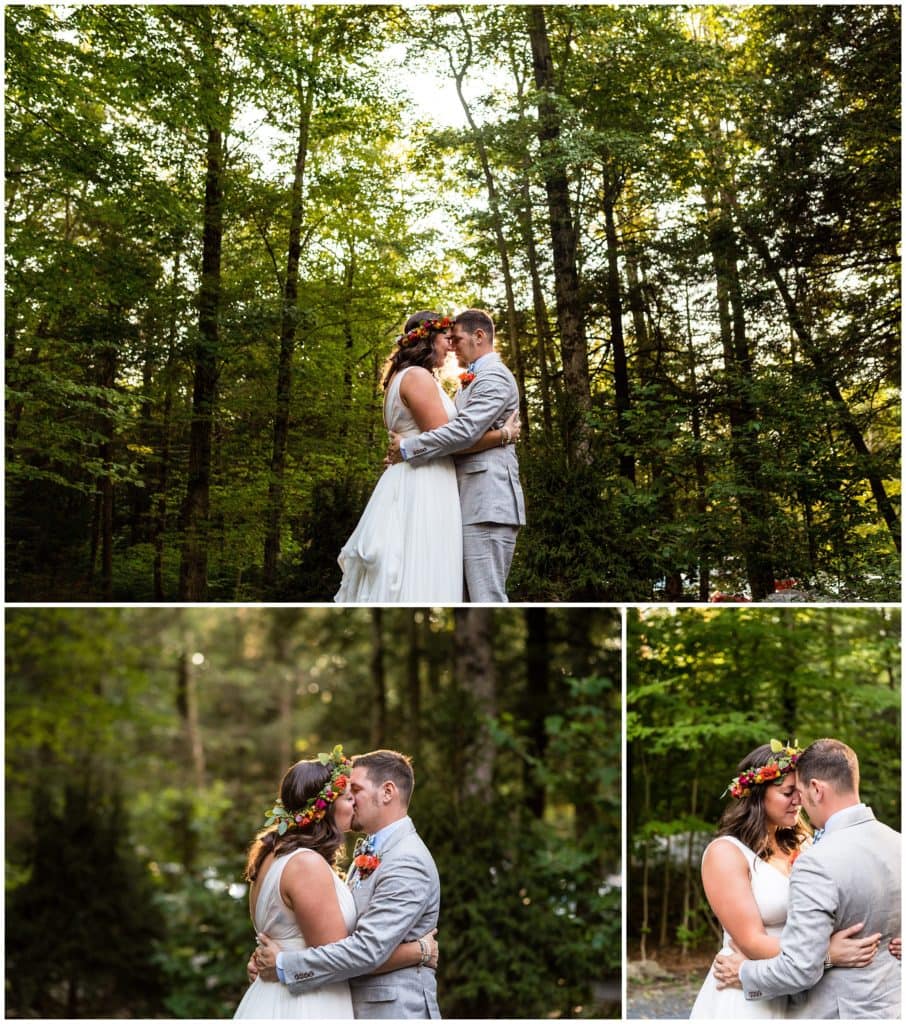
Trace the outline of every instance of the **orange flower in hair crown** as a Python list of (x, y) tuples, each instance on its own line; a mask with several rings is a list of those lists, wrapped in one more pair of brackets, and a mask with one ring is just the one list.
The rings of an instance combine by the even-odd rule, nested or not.
[(336, 745), (331, 753), (319, 753), (318, 758), (319, 762), (331, 771), (330, 778), (321, 790), (300, 809), (287, 811), (281, 800), (277, 800), (267, 816), (265, 828), (277, 823), (278, 834), (282, 836), (289, 828), (304, 828), (323, 819), (332, 803), (346, 790), (351, 772), (352, 763), (350, 759), (345, 757), (341, 745)]
[(397, 339), (397, 344), (401, 347), (406, 347), (413, 344), (419, 340), (426, 338), (431, 332), (444, 330), (452, 326), (453, 320), (449, 317), (443, 317), (439, 319), (421, 321), (415, 328), (401, 335)]
[(785, 745), (772, 738), (770, 742), (772, 755), (765, 764), (744, 771), (732, 780), (721, 795), (723, 797), (728, 791), (734, 799), (749, 797), (753, 786), (771, 782), (779, 783), (782, 777), (794, 771), (802, 751), (795, 740)]

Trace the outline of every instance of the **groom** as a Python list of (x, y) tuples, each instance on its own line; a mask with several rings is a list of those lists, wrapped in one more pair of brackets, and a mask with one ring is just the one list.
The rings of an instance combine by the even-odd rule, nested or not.
[(477, 442), (487, 430), (500, 428), (509, 415), (518, 408), (518, 389), (515, 379), (494, 348), (494, 325), (488, 313), (472, 308), (458, 315), (451, 328), (451, 344), (461, 367), (467, 371), (460, 376), (462, 385), (455, 398), (457, 415), (445, 425), (406, 439), (397, 434), (391, 434), (391, 461), (397, 453), (414, 468), (440, 456), (454, 455), (462, 510), (464, 573), (468, 600), (474, 603), (507, 603), (506, 585), (519, 529), (525, 522), (525, 510), (515, 446), (509, 443), (477, 453), (460, 454)]
[[(803, 805), (816, 832), (814, 845), (797, 859), (790, 879), (788, 915), (781, 939), (781, 952), (771, 959), (750, 961), (737, 954), (717, 957), (716, 969), (724, 986), (737, 972), (748, 1000), (792, 995), (789, 1016), (808, 1018), (899, 1018), (901, 1005), (901, 966), (887, 948), (890, 938), (900, 935), (901, 877), (901, 841), (900, 834), (876, 820), (871, 810), (858, 799), (859, 767), (855, 751), (836, 739), (821, 739), (809, 745), (797, 761), (797, 785)], [(871, 965), (858, 969), (828, 968), (824, 960), (832, 932), (864, 921), (864, 934), (881, 933), (881, 945)]]
[(385, 962), (400, 943), (417, 939), (437, 927), (440, 898), (439, 876), (433, 859), (406, 812), (415, 783), (410, 758), (394, 751), (379, 750), (354, 758), (349, 784), (354, 801), (353, 830), (370, 833), (365, 846), (375, 867), (351, 868), (348, 879), (356, 906), (357, 922), (353, 933), (341, 941), (303, 950), (281, 950), (279, 944), (262, 935), (256, 959), (262, 977), (278, 977), (297, 995), (321, 985), (349, 979), (355, 1018), (412, 1019), (441, 1018), (436, 996), (436, 973), (427, 966), (410, 967), (375, 976), (369, 973)]

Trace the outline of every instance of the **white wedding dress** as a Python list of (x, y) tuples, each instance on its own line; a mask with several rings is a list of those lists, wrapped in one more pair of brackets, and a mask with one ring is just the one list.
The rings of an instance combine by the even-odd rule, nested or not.
[[(748, 1001), (742, 989), (735, 987), (718, 990), (712, 966), (692, 1008), (690, 1019), (735, 1019), (782, 1018), (786, 1016), (788, 1001), (786, 996)], [(761, 859), (739, 840), (731, 836), (721, 836), (713, 842), (731, 842), (739, 848), (748, 861), (752, 892), (767, 934), (780, 937), (786, 920), (789, 894), (789, 878), (776, 868)], [(730, 936), (724, 931), (722, 954), (731, 954)]]
[[(259, 977), (249, 986), (233, 1017), (265, 1019), (354, 1019), (350, 987), (346, 981), (325, 985), (300, 995), (293, 995), (284, 983), (263, 981)], [(258, 893), (253, 919), (256, 932), (264, 932), (286, 950), (307, 948), (291, 910), (284, 904), (279, 890), (281, 877), (287, 863), (296, 855), (321, 856), (313, 850), (299, 849), (275, 859), (262, 882)], [(334, 872), (333, 881), (343, 918), (349, 933), (355, 929), (356, 915), (353, 895)]]
[[(451, 457), (440, 457), (415, 468), (402, 461), (383, 472), (356, 527), (337, 558), (344, 575), (334, 600), (339, 603), (388, 603), (405, 602), (445, 605), (461, 603), (463, 596), (463, 569), (461, 512), (455, 468)], [(399, 395), (401, 381), (411, 367), (406, 368), (394, 376), (385, 394), (384, 419), (387, 428), (408, 438), (422, 433)], [(456, 414), (455, 406), (437, 383), (441, 398), (450, 419)]]

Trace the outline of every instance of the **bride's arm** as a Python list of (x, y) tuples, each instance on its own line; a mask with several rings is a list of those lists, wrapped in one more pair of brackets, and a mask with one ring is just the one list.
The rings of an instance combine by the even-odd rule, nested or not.
[(766, 959), (777, 955), (780, 950), (780, 939), (767, 934), (752, 891), (748, 865), (741, 851), (729, 842), (715, 842), (706, 850), (702, 865), (702, 880), (709, 904), (724, 928), (747, 959)]
[[(322, 857), (296, 856), (284, 869), (280, 887), (281, 896), (293, 912), (300, 930), (308, 946), (324, 945), (346, 938), (349, 934), (336, 897), (332, 869)], [(400, 944), (384, 964), (374, 970), (374, 974), (384, 973), (406, 967), (423, 965), (435, 968), (437, 961), (437, 945), (432, 932), (421, 939)]]
[[(400, 397), (412, 414), (421, 432), (430, 431), (449, 422), (449, 418), (445, 409), (433, 374), (421, 367), (412, 367), (400, 383)], [(473, 453), (501, 445), (505, 441), (511, 444), (519, 435), (518, 415), (514, 413), (502, 428), (489, 430), (471, 447), (463, 451)]]
[(280, 882), (280, 893), (285, 903), (292, 911), (307, 945), (318, 946), (338, 941), (347, 937), (349, 933), (342, 915), (336, 893), (332, 869), (323, 857), (304, 854), (294, 857), (285, 867)]
[(426, 935), (414, 941), (401, 943), (386, 962), (370, 973), (375, 975), (387, 973), (403, 968), (413, 966), (426, 966), (432, 969), (436, 969), (438, 960), (439, 948), (435, 937), (437, 929), (434, 929)]
[(449, 419), (437, 387), (437, 383), (432, 373), (422, 367), (411, 367), (401, 381), (399, 394), (401, 399), (410, 411), (421, 432), (435, 429), (448, 423)]
[(460, 454), (475, 453), (506, 444), (515, 443), (521, 432), (521, 426), (518, 410), (515, 410), (505, 422), (501, 428), (488, 430), (472, 447), (463, 450)]

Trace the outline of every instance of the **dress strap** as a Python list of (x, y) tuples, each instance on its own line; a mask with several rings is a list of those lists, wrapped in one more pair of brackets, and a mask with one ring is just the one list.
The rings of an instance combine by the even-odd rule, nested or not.
[(719, 842), (728, 841), (739, 849), (745, 857), (751, 871), (754, 866), (758, 856), (751, 849), (735, 836), (726, 835), (716, 837), (706, 848), (705, 854), (710, 847)]

